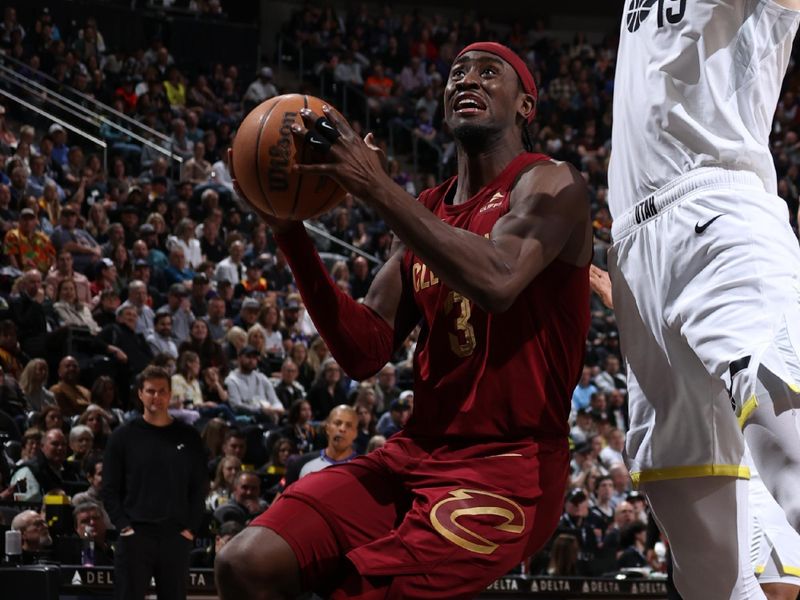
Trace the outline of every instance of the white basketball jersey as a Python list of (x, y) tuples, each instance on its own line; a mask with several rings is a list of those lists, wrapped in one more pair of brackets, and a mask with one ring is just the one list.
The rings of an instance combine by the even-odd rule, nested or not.
[(614, 91), (612, 153), (609, 171), (609, 202), (612, 216), (616, 217), (681, 174), (704, 165), (751, 171), (759, 175), (768, 192), (776, 193), (776, 173), (767, 144), (800, 13), (781, 7), (772, 0), (624, 0), (627, 4), (622, 21)]

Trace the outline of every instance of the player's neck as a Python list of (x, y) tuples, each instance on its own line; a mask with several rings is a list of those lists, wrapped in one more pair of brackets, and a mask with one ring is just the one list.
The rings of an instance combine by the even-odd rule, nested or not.
[(521, 140), (515, 140), (516, 144), (504, 137), (478, 150), (468, 150), (459, 145), (458, 152), (458, 178), (456, 192), (452, 204), (457, 205), (467, 201), (482, 188), (496, 179), (515, 157), (524, 151)]

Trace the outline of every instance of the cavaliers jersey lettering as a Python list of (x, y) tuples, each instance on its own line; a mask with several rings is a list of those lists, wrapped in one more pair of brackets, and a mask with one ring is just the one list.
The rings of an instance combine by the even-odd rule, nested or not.
[[(581, 370), (585, 338), (589, 321), (588, 266), (580, 268), (556, 260), (529, 284), (507, 311), (501, 314), (490, 314), (442, 282), (438, 275), (409, 250), (404, 257), (404, 278), (421, 315), (421, 330), (414, 359), (415, 379), (415, 410), (406, 428), (409, 435), (421, 437), (478, 437), (510, 440), (528, 437), (566, 437), (570, 397)], [(550, 159), (544, 155), (523, 153), (513, 160), (497, 178), (460, 206), (445, 203), (448, 193), (456, 187), (456, 177), (421, 193), (419, 201), (446, 223), (488, 238), (497, 220), (508, 212), (511, 189), (521, 173), (535, 163)]]
[(800, 13), (782, 7), (773, 0), (625, 0), (626, 11), (622, 19), (614, 89), (612, 155), (609, 170), (609, 206), (615, 219), (680, 175), (701, 167), (718, 167), (754, 172), (763, 182), (767, 193), (777, 193), (776, 172), (768, 146), (773, 117), (788, 64)]

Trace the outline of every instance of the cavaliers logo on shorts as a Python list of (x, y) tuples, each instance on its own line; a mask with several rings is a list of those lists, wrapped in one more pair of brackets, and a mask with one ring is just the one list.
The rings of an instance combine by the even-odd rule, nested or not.
[[(459, 489), (448, 492), (450, 497), (441, 500), (433, 506), (430, 512), (430, 521), (435, 530), (443, 537), (454, 544), (471, 552), (482, 554), (492, 554), (500, 545), (473, 531), (478, 526), (488, 534), (493, 530), (513, 534), (523, 533), (525, 526), (525, 516), (519, 504), (498, 494), (478, 490)], [(491, 523), (487, 522), (486, 516), (491, 517)]]

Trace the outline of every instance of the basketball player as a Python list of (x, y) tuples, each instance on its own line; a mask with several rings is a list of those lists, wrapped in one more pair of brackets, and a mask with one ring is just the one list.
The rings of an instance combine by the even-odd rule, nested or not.
[(609, 202), (614, 221), (609, 266), (620, 333), (628, 364), (631, 427), (626, 446), (630, 470), (648, 496), (655, 515), (670, 540), (674, 556), (676, 586), (686, 600), (713, 598), (764, 598), (750, 569), (747, 528), (747, 467), (743, 462), (745, 437), (762, 479), (795, 528), (800, 524), (800, 438), (791, 410), (800, 404), (800, 360), (798, 287), (800, 252), (788, 221), (786, 204), (776, 194), (776, 175), (768, 145), (772, 120), (800, 16), (798, 0), (634, 0), (623, 18), (615, 84), (613, 154), (609, 171)]
[(312, 318), (338, 362), (356, 380), (376, 374), (418, 322), (422, 327), (415, 358), (415, 408), (405, 428), (376, 452), (308, 476), (287, 489), (283, 497), (224, 549), (216, 566), (222, 598), (281, 598), (312, 589), (333, 598), (471, 598), (548, 540), (558, 520), (566, 480), (569, 397), (581, 371), (584, 339), (588, 328), (588, 264), (591, 253), (589, 207), (585, 185), (572, 167), (526, 151), (527, 127), (535, 111), (536, 91), (531, 73), (517, 56), (500, 44), (480, 43), (467, 47), (453, 63), (444, 94), (445, 118), (458, 143), (458, 175), (413, 199), (384, 173), (377, 149), (358, 138), (348, 125), (328, 110), (325, 119), (306, 112), (295, 134), (331, 144), (321, 164), (299, 166), (300, 171), (329, 174), (350, 192), (374, 206), (399, 238), (391, 257), (376, 278), (362, 306), (333, 286), (302, 224), (269, 220), (285, 253)]
[[(750, 472), (747, 497), (749, 518), (750, 566), (768, 600), (797, 600), (800, 585), (800, 535), (789, 523), (783, 510), (774, 499), (764, 485), (748, 452), (746, 450), (744, 462)], [(613, 309), (612, 288), (608, 273), (593, 265), (590, 269), (590, 284), (592, 289), (600, 298), (607, 308)]]

